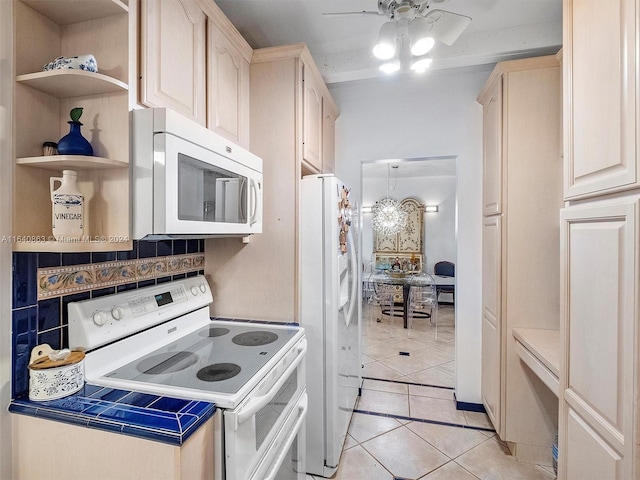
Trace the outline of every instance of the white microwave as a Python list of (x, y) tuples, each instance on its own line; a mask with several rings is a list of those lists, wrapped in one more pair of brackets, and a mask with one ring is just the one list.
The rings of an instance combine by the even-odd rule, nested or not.
[(134, 239), (191, 238), (203, 238), (213, 236), (246, 236), (262, 232), (262, 201), (263, 185), (262, 160), (247, 150), (232, 143), (210, 130), (171, 110), (163, 108), (136, 109), (131, 112), (132, 164), (131, 169), (132, 191), (132, 235)]

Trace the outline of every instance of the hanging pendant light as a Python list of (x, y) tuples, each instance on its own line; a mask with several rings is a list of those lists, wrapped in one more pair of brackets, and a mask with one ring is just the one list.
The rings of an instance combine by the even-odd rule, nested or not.
[(389, 183), (390, 179), (389, 174), (389, 164), (388, 164), (387, 187), (387, 197), (376, 202), (372, 207), (372, 225), (374, 230), (383, 235), (392, 235), (398, 233), (405, 228), (407, 220), (407, 214), (399, 202), (393, 199), (389, 198)]

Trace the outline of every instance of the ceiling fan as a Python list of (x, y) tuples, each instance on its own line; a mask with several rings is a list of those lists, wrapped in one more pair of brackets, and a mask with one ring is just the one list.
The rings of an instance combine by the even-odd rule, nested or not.
[(431, 3), (442, 3), (447, 0), (378, 0), (378, 11), (368, 11), (333, 13), (324, 13), (325, 16), (376, 15), (388, 16), (389, 21), (382, 25), (378, 39), (373, 49), (374, 55), (382, 60), (390, 60), (380, 67), (384, 72), (391, 73), (400, 69), (401, 63), (411, 62), (411, 69), (418, 71), (423, 71), (429, 66), (431, 59), (428, 54), (436, 40), (448, 46), (454, 43), (471, 22), (471, 17), (439, 9), (431, 9)]

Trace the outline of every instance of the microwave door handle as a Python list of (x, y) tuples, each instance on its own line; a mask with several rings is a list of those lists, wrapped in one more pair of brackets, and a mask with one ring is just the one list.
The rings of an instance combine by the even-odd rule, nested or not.
[(302, 424), (305, 420), (308, 409), (308, 402), (305, 395), (304, 401), (298, 406), (298, 418), (291, 432), (287, 438), (276, 459), (273, 466), (267, 475), (263, 477), (263, 480), (274, 480), (290, 449), (301, 428)]
[(250, 179), (251, 204), (251, 210), (250, 225), (252, 226), (259, 221), (258, 212), (258, 203), (259, 199), (258, 190), (258, 182), (254, 179)]
[(240, 214), (242, 223), (245, 223), (247, 218), (247, 198), (245, 194), (247, 187), (247, 179), (243, 177), (241, 181), (240, 196)]
[(307, 350), (307, 343), (305, 338), (298, 346), (298, 354), (296, 358), (269, 391), (263, 395), (251, 398), (244, 407), (237, 412), (231, 413), (234, 430), (237, 430), (239, 425), (248, 419), (265, 406), (274, 398), (292, 373), (298, 366), (304, 358)]

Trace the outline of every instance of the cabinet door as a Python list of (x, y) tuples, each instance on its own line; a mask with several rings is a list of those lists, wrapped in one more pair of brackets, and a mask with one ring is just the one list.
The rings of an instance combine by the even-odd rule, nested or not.
[(141, 58), (140, 103), (150, 107), (166, 107), (191, 118), (204, 125), (206, 121), (205, 68), (205, 15), (193, 0), (141, 0)]
[(622, 480), (633, 477), (625, 476), (621, 456), (594, 430), (574, 411), (569, 409), (567, 413), (567, 436), (569, 440), (566, 446), (566, 454), (562, 456), (559, 472), (559, 478), (563, 478), (568, 480), (575, 479), (587, 480), (591, 479), (596, 480), (606, 479), (611, 480)]
[(328, 106), (327, 102), (323, 100), (323, 110), (322, 133), (323, 142), (322, 143), (322, 167), (323, 173), (335, 173), (335, 124), (337, 117), (336, 112)]
[(398, 238), (397, 234), (390, 235), (386, 235), (375, 232), (375, 245), (374, 252), (397, 252)]
[(502, 212), (502, 78), (498, 78), (488, 94), (488, 98), (483, 107), (483, 215), (492, 215)]
[(502, 318), (501, 271), (502, 267), (501, 238), (501, 216), (491, 216), (484, 219), (483, 226), (482, 305), (482, 370), (481, 393), (483, 403), (497, 433), (502, 437), (504, 436), (502, 420), (502, 360), (503, 356), (502, 325)]
[[(633, 460), (634, 432), (639, 417), (633, 398), (637, 396), (637, 382), (638, 368), (634, 361), (634, 349), (637, 343), (638, 322), (637, 301), (638, 280), (636, 271), (638, 255), (638, 198), (604, 202), (595, 202), (589, 206), (570, 207), (561, 211), (561, 252), (563, 307), (562, 330), (564, 361), (561, 365), (560, 392), (560, 451), (581, 452), (586, 430), (593, 430), (603, 441), (594, 441), (577, 458), (590, 456), (589, 450), (605, 444), (621, 459), (614, 476), (586, 477), (567, 475), (566, 479), (581, 478), (632, 478), (629, 468)], [(570, 459), (567, 471), (582, 471), (575, 459)], [(611, 469), (617, 461), (610, 460)], [(605, 451), (597, 456), (604, 458)]]
[(565, 135), (565, 197), (569, 199), (635, 187), (639, 185), (637, 162), (635, 150), (637, 94), (636, 89), (636, 28), (637, 16), (635, 0), (611, 0), (603, 10), (601, 0), (565, 0), (564, 44), (563, 58), (565, 85), (564, 97)]
[(228, 139), (247, 148), (249, 147), (249, 86), (250, 67), (249, 63), (243, 56), (240, 51), (223, 33), (211, 19), (208, 23), (208, 49), (207, 53), (208, 63), (207, 87), (208, 127)]
[(322, 172), (322, 159), (321, 155), (322, 133), (322, 95), (316, 79), (308, 69), (304, 67), (303, 75), (303, 161), (318, 172)]
[(407, 213), (407, 222), (406, 226), (398, 235), (398, 246), (397, 251), (404, 253), (422, 253), (423, 221), (424, 212), (422, 206), (418, 201), (409, 198), (402, 201), (401, 204), (403, 208)]

